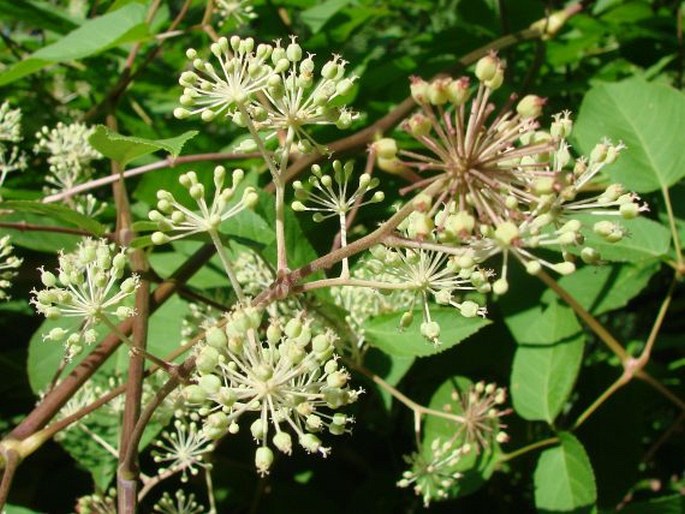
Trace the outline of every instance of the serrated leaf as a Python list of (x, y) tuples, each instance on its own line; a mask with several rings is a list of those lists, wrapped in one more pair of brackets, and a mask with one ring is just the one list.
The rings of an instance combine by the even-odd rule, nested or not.
[(420, 321), (422, 314), (419, 310), (414, 312), (415, 321), (405, 330), (400, 330), (400, 320), (403, 314), (402, 312), (380, 315), (366, 321), (364, 325), (364, 332), (369, 343), (390, 355), (401, 357), (421, 357), (438, 354), (458, 344), (492, 322), (479, 317), (471, 318), (464, 318), (456, 309), (442, 308), (431, 309), (431, 318), (441, 326), (440, 340), (443, 344), (435, 345), (425, 339), (420, 333)]
[(79, 213), (63, 205), (55, 204), (49, 204), (33, 201), (11, 200), (2, 202), (2, 209), (12, 210), (18, 213), (26, 212), (48, 216), (52, 220), (58, 220), (90, 232), (94, 236), (101, 236), (108, 230), (104, 226), (92, 218)]
[(35, 72), (52, 63), (58, 63), (81, 59), (94, 55), (112, 47), (125, 43), (144, 39), (148, 34), (145, 22), (146, 6), (136, 3), (130, 3), (117, 10), (87, 21), (77, 28), (51, 45), (45, 46), (0, 74), (0, 87)]
[(613, 180), (622, 183), (629, 189), (638, 192), (650, 192), (671, 186), (685, 176), (685, 155), (682, 151), (682, 127), (685, 122), (685, 94), (664, 84), (649, 83), (640, 78), (632, 78), (623, 82), (599, 85), (590, 90), (583, 100), (573, 134), (586, 154), (605, 136), (615, 141), (622, 140), (627, 146), (616, 163), (607, 168)]
[(126, 136), (117, 133), (102, 125), (98, 125), (89, 139), (91, 146), (107, 157), (118, 162), (123, 166), (138, 158), (163, 149), (175, 158), (180, 154), (185, 143), (199, 133), (195, 130), (188, 131), (176, 137), (158, 140), (153, 140), (136, 137)]
[(337, 13), (352, 2), (352, 0), (327, 0), (301, 12), (300, 16), (303, 23), (309, 27), (313, 34), (315, 34)]
[(598, 250), (602, 259), (607, 261), (622, 262), (636, 262), (663, 258), (668, 255), (671, 238), (670, 230), (662, 224), (644, 217), (640, 217), (630, 220), (617, 220), (615, 216), (594, 216), (581, 214), (576, 216), (585, 226), (592, 227), (596, 222), (604, 220), (612, 222), (617, 222), (627, 231), (627, 235), (617, 242), (613, 243), (607, 242), (591, 230), (584, 231), (585, 238), (584, 245)]
[[(5, 229), (6, 232), (12, 234), (12, 243), (15, 245), (41, 252), (54, 253), (62, 249), (68, 251), (74, 248), (80, 240), (82, 236), (74, 234), (68, 234), (56, 232), (25, 230), (17, 229)], [(12, 212), (8, 214), (3, 214), (0, 219), (4, 221), (18, 223), (23, 223), (59, 227), (63, 225), (44, 215)]]
[[(558, 281), (559, 285), (572, 295), (584, 308), (595, 315), (601, 314), (624, 307), (629, 301), (640, 293), (648, 283), (651, 277), (659, 270), (660, 264), (656, 261), (642, 263), (618, 265), (587, 266), (580, 269), (571, 275), (562, 277)], [(548, 303), (553, 302), (557, 295), (551, 290), (547, 290), (542, 297), (542, 303)]]
[(514, 408), (521, 417), (527, 420), (542, 420), (552, 425), (571, 393), (581, 365), (585, 338), (582, 333), (548, 346), (530, 346), (518, 344), (512, 368), (510, 390)]
[(590, 461), (581, 443), (571, 433), (562, 432), (558, 434), (560, 441), (560, 446), (546, 450), (540, 455), (534, 475), (535, 493), (535, 504), (537, 508), (553, 511), (569, 511), (594, 504), (597, 498), (597, 494), (594, 475)]
[(571, 308), (557, 301), (553, 301), (548, 305), (540, 305), (505, 317), (505, 323), (518, 344), (547, 346), (569, 337), (575, 336), (581, 331), (581, 327)]

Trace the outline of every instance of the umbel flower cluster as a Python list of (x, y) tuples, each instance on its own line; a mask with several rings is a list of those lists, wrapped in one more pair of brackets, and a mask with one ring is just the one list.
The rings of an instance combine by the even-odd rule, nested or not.
[(41, 280), (45, 288), (41, 290), (34, 290), (31, 302), (39, 313), (45, 315), (47, 319), (76, 318), (76, 322), (69, 328), (55, 327), (42, 336), (45, 340), (64, 343), (66, 351), (66, 358), (70, 359), (81, 352), (85, 345), (92, 344), (96, 338), (96, 324), (101, 323), (108, 325), (110, 329), (116, 329), (110, 319), (123, 320), (133, 315), (135, 310), (126, 302), (134, 293), (139, 284), (139, 276), (133, 275), (122, 281), (127, 260), (124, 249), (117, 249), (106, 241), (87, 238), (78, 244), (76, 250), (70, 253), (60, 253), (57, 274), (41, 269)]
[(157, 223), (159, 230), (152, 234), (152, 241), (156, 244), (163, 244), (195, 234), (206, 232), (217, 232), (222, 223), (247, 208), (254, 208), (258, 200), (257, 193), (253, 187), (246, 187), (239, 202), (234, 201), (236, 190), (244, 177), (244, 172), (240, 169), (233, 170), (231, 186), (225, 188), (226, 171), (224, 167), (218, 166), (214, 169), (213, 180), (215, 189), (210, 206), (205, 200), (205, 187), (198, 179), (197, 174), (193, 171), (183, 174), (179, 178), (180, 184), (187, 189), (190, 196), (200, 209), (198, 213), (188, 208), (178, 201), (170, 192), (163, 190), (157, 191), (157, 210), (151, 210), (148, 215), (149, 219)]
[(338, 105), (337, 99), (351, 91), (355, 77), (345, 78), (346, 62), (334, 55), (322, 68), (317, 78), (312, 54), (305, 56), (295, 37), (283, 48), (280, 41), (255, 46), (254, 39), (234, 36), (229, 39), (223, 37), (209, 47), (219, 67), (198, 56), (198, 52), (192, 48), (187, 51), (187, 56), (192, 62), (194, 71), (185, 71), (178, 80), (184, 91), (180, 98), (181, 107), (175, 109), (174, 116), (182, 119), (198, 113), (204, 121), (210, 121), (219, 116), (231, 118), (235, 124), (274, 134), (279, 130), (287, 130), (289, 142), (298, 142), (300, 151), (308, 151), (314, 142), (304, 129), (306, 125), (334, 124), (341, 128), (349, 127), (355, 114)]
[(22, 114), (19, 109), (11, 109), (8, 102), (3, 102), (0, 106), (0, 187), (2, 186), (8, 174), (13, 171), (22, 170), (26, 168), (26, 159), (24, 154), (15, 144), (21, 141), (23, 138), (21, 131), (21, 122)]
[(262, 475), (268, 473), (274, 458), (272, 446), (284, 454), (291, 454), (293, 446), (293, 433), (297, 443), (309, 453), (319, 453), (325, 457), (331, 450), (324, 446), (319, 436), (324, 430), (336, 436), (345, 433), (353, 419), (348, 416), (334, 411), (355, 401), (361, 392), (348, 387), (349, 374), (339, 363), (333, 347), (335, 336), (331, 331), (318, 332), (302, 313), (291, 319), (283, 326), (277, 320), (270, 320), (262, 336), (262, 311), (254, 307), (238, 307), (227, 315), (225, 325), (207, 330), (205, 343), (196, 355), (196, 383), (184, 388), (184, 396), (189, 403), (199, 405), (198, 413), (203, 417), (204, 431), (209, 438), (216, 439), (228, 433), (237, 433), (245, 413), (256, 412), (258, 417), (250, 424), (250, 431), (258, 446), (255, 455), (255, 466)]
[[(102, 158), (101, 154), (88, 143), (88, 138), (94, 133), (94, 128), (81, 123), (65, 124), (61, 122), (51, 129), (44, 125), (36, 134), (37, 142), (34, 147), (34, 152), (48, 154), (47, 160), (49, 167), (49, 172), (46, 176), (49, 194), (68, 190), (79, 184), (87, 181), (92, 177), (94, 170), (92, 162)], [(91, 194), (68, 200), (76, 210), (87, 215), (95, 215), (103, 209), (105, 205), (98, 205), (97, 200)]]
[(23, 260), (13, 255), (13, 247), (10, 242), (10, 236), (3, 236), (0, 240), (0, 300), (5, 300), (9, 299), (9, 295), (4, 291), (12, 285), (10, 281), (16, 274), (16, 270), (22, 263)]
[(401, 487), (413, 487), (415, 493), (423, 498), (424, 505), (428, 506), (431, 500), (441, 500), (447, 498), (459, 479), (463, 476), (460, 471), (469, 467), (463, 465), (464, 459), (487, 449), (490, 445), (503, 443), (510, 439), (499, 419), (511, 411), (500, 408), (506, 401), (506, 391), (492, 383), (478, 382), (461, 392), (454, 390), (451, 395), (450, 402), (444, 406), (444, 412), (454, 414), (456, 423), (453, 434), (447, 438), (439, 437), (424, 445), (422, 450), (404, 458), (411, 468), (404, 472), (397, 485)]
[[(626, 233), (619, 224), (604, 220), (587, 223), (579, 214), (610, 215), (627, 219), (633, 218), (646, 208), (635, 194), (625, 192), (620, 184), (611, 184), (599, 195), (589, 198), (582, 190), (606, 165), (615, 161), (623, 145), (603, 141), (595, 147), (588, 158), (573, 159), (566, 140), (573, 127), (568, 111), (557, 115), (548, 130), (542, 130), (538, 121), (545, 100), (531, 94), (522, 98), (513, 111), (506, 108), (498, 113), (490, 98), (502, 82), (504, 63), (493, 53), (478, 61), (475, 71), (478, 85), (473, 93), (468, 78), (439, 78), (430, 83), (416, 77), (412, 78), (411, 93), (421, 110), (404, 121), (403, 128), (425, 147), (427, 152), (399, 150), (394, 140), (382, 140), (376, 143), (380, 167), (391, 172), (414, 170), (427, 177), (419, 179), (404, 191), (421, 190), (436, 182), (443, 185), (439, 193), (420, 202), (413, 216), (414, 236), (450, 247), (449, 253), (479, 263), (496, 254), (503, 254), (503, 264), (499, 278), (493, 284), (493, 291), (500, 295), (508, 290), (507, 269), (509, 255), (519, 260), (532, 275), (546, 267), (564, 275), (575, 271), (573, 248), (586, 263), (597, 263), (601, 257), (597, 250), (584, 244), (584, 231), (591, 230), (609, 242), (619, 241)], [(550, 262), (533, 252), (538, 248), (561, 249), (564, 261)]]

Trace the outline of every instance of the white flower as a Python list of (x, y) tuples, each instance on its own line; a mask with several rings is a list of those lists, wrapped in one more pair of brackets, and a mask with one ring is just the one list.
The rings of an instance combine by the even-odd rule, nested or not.
[(37, 311), (50, 319), (57, 319), (61, 317), (74, 317), (84, 319), (76, 331), (71, 331), (61, 328), (54, 328), (43, 336), (45, 340), (64, 341), (68, 359), (82, 351), (84, 343), (89, 344), (94, 343), (96, 336), (95, 326), (99, 323), (111, 324), (110, 316), (120, 320), (126, 319), (134, 314), (134, 309), (124, 303), (132, 296), (139, 285), (139, 276), (133, 275), (119, 284), (124, 272), (126, 260), (124, 248), (118, 251), (104, 240), (96, 240), (86, 237), (73, 253), (60, 253), (57, 275), (41, 269), (41, 279), (45, 288), (39, 291), (32, 290), (34, 296), (31, 300)]
[(239, 430), (239, 422), (248, 412), (256, 412), (258, 417), (250, 424), (250, 430), (259, 447), (255, 456), (255, 463), (261, 475), (268, 473), (273, 457), (269, 444), (286, 454), (290, 454), (294, 443), (291, 433), (295, 434), (296, 442), (309, 453), (319, 453), (326, 457), (330, 450), (323, 445), (317, 434), (326, 431), (335, 435), (345, 434), (352, 419), (344, 414), (330, 412), (355, 401), (361, 392), (348, 387), (350, 375), (339, 364), (333, 348), (335, 337), (330, 331), (315, 334), (310, 322), (301, 315), (288, 321), (284, 326), (272, 319), (263, 338), (258, 335), (262, 314), (256, 307), (237, 308), (227, 315), (227, 322), (224, 328), (213, 327), (207, 331), (206, 343), (196, 355), (197, 383), (183, 389), (187, 403), (199, 405), (199, 414), (204, 417), (204, 431), (212, 440)]
[(0, 300), (5, 300), (9, 299), (9, 295), (4, 290), (11, 286), (11, 280), (16, 274), (16, 269), (22, 264), (22, 259), (18, 258), (12, 254), (14, 248), (10, 243), (10, 236), (7, 235), (0, 238)]

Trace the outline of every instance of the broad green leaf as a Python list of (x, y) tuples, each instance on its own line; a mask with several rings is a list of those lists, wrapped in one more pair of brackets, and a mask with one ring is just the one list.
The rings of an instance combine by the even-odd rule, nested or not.
[(390, 355), (401, 357), (421, 357), (438, 354), (456, 345), (489, 324), (489, 320), (478, 317), (472, 318), (464, 318), (456, 309), (442, 308), (431, 309), (431, 318), (440, 324), (441, 328), (440, 339), (443, 343), (435, 346), (420, 334), (420, 321), (423, 314), (418, 310), (414, 312), (414, 321), (406, 330), (400, 330), (400, 319), (403, 313), (384, 314), (370, 319), (364, 325), (364, 332), (369, 343)]
[(325, 1), (301, 12), (301, 19), (309, 28), (315, 34), (337, 13), (352, 2), (352, 0), (325, 0)]
[(597, 494), (594, 475), (590, 461), (581, 443), (570, 433), (560, 432), (558, 436), (560, 440), (560, 446), (546, 450), (540, 455), (534, 475), (535, 493), (535, 504), (537, 508), (552, 511), (569, 511), (594, 504), (597, 498)]
[[(450, 493), (450, 497), (460, 496), (472, 493), (483, 485), (493, 473), (497, 465), (501, 450), (498, 443), (494, 440), (490, 440), (487, 447), (479, 452), (472, 451), (463, 456), (454, 467), (454, 471), (464, 474), (455, 484)], [(428, 407), (433, 410), (442, 411), (446, 410), (457, 415), (464, 413), (461, 404), (454, 399), (453, 392), (464, 393), (474, 384), (467, 377), (455, 376), (444, 382), (436, 391), (431, 398)], [(421, 450), (427, 458), (431, 452), (431, 443), (436, 439), (443, 441), (451, 440), (462, 427), (453, 421), (441, 417), (428, 416), (423, 427), (423, 437)], [(457, 447), (465, 441), (463, 433), (455, 441)]]
[[(668, 255), (671, 237), (669, 229), (665, 225), (644, 217), (640, 217), (630, 220), (618, 219), (614, 216), (602, 216), (578, 215), (575, 217), (591, 229), (585, 231), (585, 246), (589, 246), (599, 251), (601, 258), (608, 261), (623, 262), (634, 262), (664, 258)], [(627, 231), (627, 235), (617, 242), (613, 243), (607, 242), (591, 230), (592, 226), (597, 222), (603, 220), (617, 222)]]
[[(681, 493), (676, 495), (666, 496), (640, 502), (634, 501), (627, 504), (620, 510), (621, 514), (682, 514), (685, 510), (685, 497)], [(602, 514), (606, 514), (616, 511), (602, 511)]]
[[(59, 327), (70, 329), (78, 326), (81, 318), (64, 318), (56, 320), (45, 320), (34, 333), (29, 343), (27, 371), (32, 390), (37, 393), (45, 389), (54, 377), (64, 354), (63, 346), (59, 343), (43, 341), (42, 334), (49, 332), (52, 328)], [(186, 303), (177, 298), (173, 298), (168, 301), (150, 317), (150, 323), (148, 345), (148, 351), (160, 357), (164, 357), (168, 353), (180, 346), (181, 337), (180, 333), (183, 317), (186, 311)], [(111, 372), (117, 371), (121, 372), (127, 369), (128, 349), (123, 347), (118, 350), (115, 359), (109, 359), (101, 369)], [(63, 373), (69, 373), (89, 352), (92, 348), (87, 347), (82, 354), (67, 365)], [(108, 333), (108, 328), (99, 323), (96, 327), (98, 335), (98, 341)]]
[(2, 202), (2, 209), (12, 210), (16, 213), (31, 213), (46, 216), (51, 220), (56, 221), (61, 221), (68, 224), (73, 225), (89, 232), (94, 236), (100, 236), (108, 230), (105, 227), (91, 217), (86, 216), (75, 211), (63, 205), (53, 203), (49, 204), (31, 201), (14, 200)]
[(644, 193), (670, 187), (685, 176), (685, 154), (682, 150), (682, 127), (685, 122), (685, 95), (669, 86), (647, 82), (641, 79), (634, 78), (619, 83), (603, 84), (592, 88), (584, 98), (573, 134), (586, 154), (604, 137), (609, 137), (614, 141), (623, 141), (627, 147), (616, 163), (607, 168), (613, 180), (624, 184), (628, 189)]
[(546, 346), (552, 345), (559, 341), (577, 335), (582, 329), (571, 308), (558, 301), (554, 301), (547, 305), (540, 305), (505, 317), (505, 322), (518, 344)]
[[(12, 242), (15, 246), (19, 246), (41, 252), (50, 253), (54, 253), (60, 250), (64, 250), (68, 251), (74, 248), (79, 241), (81, 240), (82, 236), (57, 232), (26, 230), (18, 229), (3, 229), (4, 232), (11, 234), (12, 238)], [(13, 222), (19, 224), (25, 223), (39, 226), (58, 227), (62, 227), (63, 223), (46, 216), (37, 214), (12, 212), (8, 214), (3, 214), (0, 218), (5, 222)]]
[(148, 34), (145, 22), (146, 6), (136, 3), (130, 3), (117, 10), (87, 21), (77, 28), (54, 43), (38, 50), (25, 59), (13, 65), (0, 74), (0, 87), (35, 72), (52, 63), (58, 63), (81, 59), (94, 55), (112, 47), (125, 43), (144, 39)]
[(123, 166), (138, 158), (160, 150), (166, 151), (174, 158), (180, 154), (185, 143), (197, 135), (198, 131), (188, 131), (173, 138), (157, 140), (152, 140), (136, 137), (125, 136), (112, 131), (103, 125), (98, 125), (89, 139), (91, 146), (107, 157), (118, 162)]
[(521, 417), (528, 420), (544, 420), (551, 425), (560, 412), (572, 390), (579, 371), (584, 349), (584, 337), (582, 333), (576, 336), (545, 346), (534, 345), (530, 346), (519, 344), (516, 351), (512, 368), (510, 389), (514, 408)]
[(40, 514), (39, 511), (35, 511), (25, 507), (21, 506), (13, 505), (9, 504), (5, 504), (3, 512), (5, 514)]
[[(559, 285), (572, 295), (584, 308), (595, 315), (622, 308), (645, 288), (651, 278), (660, 268), (659, 262), (653, 261), (637, 264), (586, 266), (568, 276), (561, 277), (558, 281)], [(542, 303), (551, 303), (557, 295), (551, 290), (547, 290), (542, 297)]]

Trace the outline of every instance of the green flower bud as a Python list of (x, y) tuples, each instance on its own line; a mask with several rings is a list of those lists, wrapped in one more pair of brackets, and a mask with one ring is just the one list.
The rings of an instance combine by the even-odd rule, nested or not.
[(274, 456), (272, 450), (268, 447), (264, 446), (257, 449), (255, 453), (255, 465), (260, 475), (265, 475), (269, 473), (269, 470), (274, 460)]
[(211, 346), (205, 346), (199, 353), (196, 358), (196, 368), (201, 375), (210, 374), (218, 366), (220, 354), (217, 349)]
[(212, 395), (218, 392), (222, 385), (221, 380), (218, 376), (211, 374), (201, 376), (198, 380), (198, 386), (202, 388), (208, 395)]
[(498, 295), (502, 295), (506, 293), (507, 292), (509, 287), (508, 282), (505, 278), (498, 278), (492, 285), (492, 289), (494, 293)]
[(500, 61), (494, 52), (490, 52), (485, 56), (478, 60), (475, 70), (475, 74), (479, 81), (483, 82), (492, 80), (496, 76), (498, 68), (500, 65)]
[(582, 260), (587, 264), (599, 264), (601, 257), (598, 251), (593, 248), (589, 247), (584, 247), (581, 251), (580, 255)]
[(290, 455), (292, 452), (292, 439), (290, 434), (281, 431), (276, 434), (273, 438), (273, 443), (276, 448), (286, 455)]
[(194, 404), (199, 404), (203, 403), (207, 400), (208, 396), (207, 392), (200, 386), (195, 384), (191, 384), (183, 388), (183, 396), (189, 403)]
[(538, 118), (542, 112), (542, 108), (547, 100), (536, 95), (527, 95), (521, 99), (517, 105), (516, 109), (519, 115), (524, 118)]
[(302, 435), (299, 439), (299, 444), (309, 453), (314, 453), (318, 451), (321, 447), (321, 442), (319, 438), (313, 434), (310, 433)]
[(421, 334), (426, 338), (437, 343), (440, 333), (440, 326), (437, 322), (433, 321), (426, 321), (421, 323), (420, 330)]
[(214, 326), (209, 328), (206, 332), (206, 341), (208, 345), (215, 348), (220, 350), (226, 347), (227, 341), (227, 337), (225, 332), (218, 327)]

